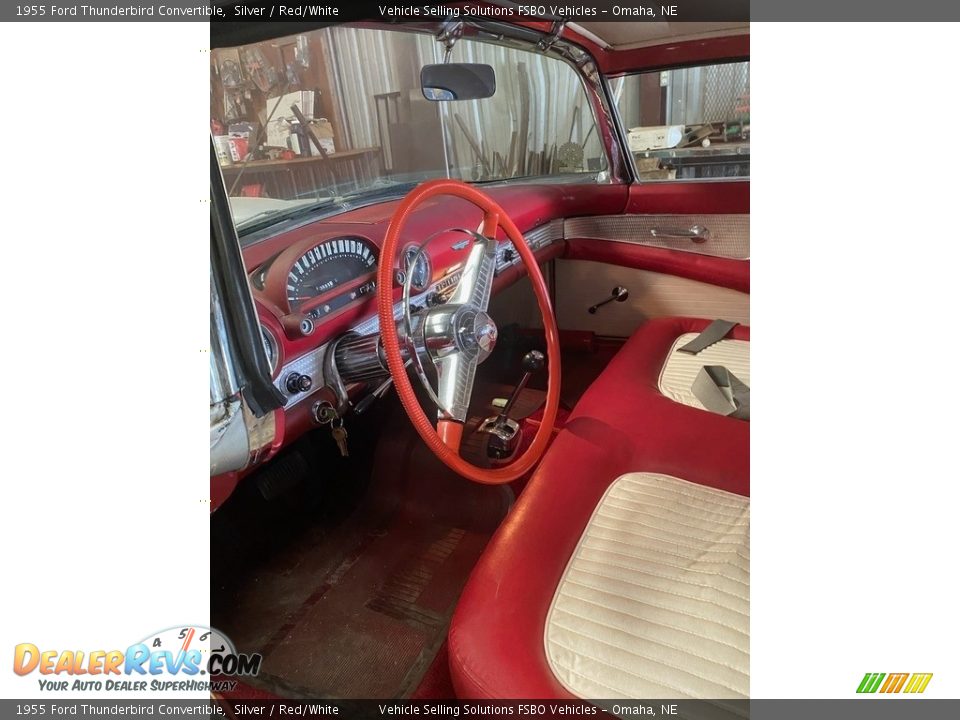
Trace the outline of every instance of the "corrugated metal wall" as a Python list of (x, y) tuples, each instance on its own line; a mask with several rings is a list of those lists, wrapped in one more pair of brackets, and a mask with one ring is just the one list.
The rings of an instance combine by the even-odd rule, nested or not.
[[(564, 62), (541, 55), (476, 41), (460, 40), (453, 50), (451, 61), (486, 63), (494, 67), (497, 78), (497, 93), (491, 98), (480, 101), (463, 101), (437, 104), (443, 115), (451, 164), (457, 159), (468, 180), (475, 164), (475, 155), (468, 140), (454, 120), (457, 114), (474, 138), (484, 146), (487, 159), (491, 162), (494, 151), (507, 158), (514, 131), (520, 132), (520, 97), (519, 64), (524, 64), (529, 77), (530, 97), (530, 121), (527, 130), (528, 151), (550, 150), (571, 140), (584, 146), (584, 171), (589, 158), (603, 158), (602, 149), (583, 87), (576, 72)], [(381, 146), (373, 96), (387, 92), (419, 93), (419, 68), (424, 64), (443, 62), (443, 47), (431, 35), (336, 27), (322, 30), (319, 34), (332, 87), (338, 95), (339, 122), (348, 147)], [(580, 119), (577, 127), (570, 128), (577, 114)]]
[[(737, 110), (742, 97), (749, 94), (749, 62), (741, 62), (670, 70), (663, 72), (666, 76), (666, 116), (664, 125), (695, 125), (710, 122), (722, 122), (738, 118)], [(640, 74), (618, 78), (611, 85), (626, 128), (641, 126), (639, 115), (641, 86)], [(660, 71), (655, 71), (655, 75), (661, 75)]]

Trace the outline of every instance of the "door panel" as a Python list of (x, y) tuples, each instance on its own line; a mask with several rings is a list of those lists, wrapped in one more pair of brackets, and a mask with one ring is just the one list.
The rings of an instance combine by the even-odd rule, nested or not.
[(583, 217), (566, 220), (564, 226), (564, 237), (605, 240), (615, 242), (634, 243), (646, 246), (710, 256), (744, 260), (750, 257), (749, 214), (702, 215), (698, 214), (633, 214)]
[[(642, 182), (630, 186), (628, 203), (621, 216), (568, 219), (565, 225), (567, 248), (565, 259), (556, 261), (556, 312), (561, 329), (592, 331), (600, 335), (629, 337), (644, 320), (666, 316), (686, 316), (710, 319), (723, 318), (749, 325), (749, 181)], [(698, 244), (687, 238), (657, 238), (649, 231), (660, 228), (688, 229), (697, 225), (710, 229), (710, 239)], [(619, 285), (628, 288), (630, 298), (622, 303), (610, 302), (591, 315), (587, 308), (610, 296), (612, 288)]]
[[(556, 265), (556, 310), (559, 327), (564, 330), (585, 330), (608, 336), (629, 337), (640, 324), (648, 319), (667, 316), (686, 316), (710, 319), (721, 318), (749, 325), (749, 294), (733, 289), (670, 274), (583, 260), (557, 260)], [(623, 302), (611, 302), (599, 308), (595, 314), (588, 313), (589, 307), (611, 296), (611, 289), (619, 285), (628, 288), (629, 298)]]

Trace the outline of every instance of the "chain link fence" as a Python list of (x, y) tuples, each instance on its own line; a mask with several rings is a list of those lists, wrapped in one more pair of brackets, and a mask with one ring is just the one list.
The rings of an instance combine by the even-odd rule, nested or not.
[(704, 123), (720, 123), (738, 118), (744, 114), (744, 108), (748, 108), (749, 86), (749, 62), (741, 62), (669, 71), (667, 124), (692, 125)]

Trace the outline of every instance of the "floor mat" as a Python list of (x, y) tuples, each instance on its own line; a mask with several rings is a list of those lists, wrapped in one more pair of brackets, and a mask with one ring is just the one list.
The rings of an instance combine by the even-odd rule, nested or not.
[(409, 696), (411, 700), (421, 700), (454, 699), (456, 696), (449, 667), (449, 661), (448, 644), (444, 642), (416, 690)]
[(284, 689), (302, 695), (343, 698), (400, 697), (415, 689), (444, 639), (451, 614), (463, 583), (487, 542), (486, 535), (434, 524), (426, 525), (401, 518), (371, 543), (349, 568), (311, 594), (264, 648), (264, 670)]
[(320, 524), (249, 572), (229, 598), (218, 597), (213, 624), (229, 636), (241, 651), (263, 653), (261, 674), (248, 683), (283, 697), (338, 698), (391, 698), (408, 696), (416, 690), (445, 640), (449, 622), (466, 579), (513, 499), (508, 489), (472, 484), (445, 469), (409, 430), (397, 421), (397, 430), (381, 442), (369, 493), (348, 521), (333, 528)]
[[(348, 488), (330, 495), (331, 502), (308, 507), (281, 498), (263, 506), (254, 504), (230, 526), (231, 533), (218, 537), (210, 558), (231, 581), (212, 583), (212, 624), (228, 635), (242, 652), (260, 652), (264, 657), (260, 676), (246, 681), (257, 691), (293, 698), (395, 698), (415, 693), (440, 652), (456, 602), (473, 566), (514, 499), (510, 487), (483, 486), (460, 478), (441, 464), (414, 431), (394, 395), (380, 403), (385, 416), (377, 420), (378, 427), (389, 428), (369, 450), (360, 443), (363, 433), (352, 428), (350, 461), (325, 460), (310, 466), (322, 469), (322, 476), (309, 479), (320, 484), (337, 480)], [(575, 400), (613, 353), (563, 353), (563, 384)], [(518, 378), (519, 360), (510, 363), (503, 380), (478, 378), (470, 425), (495, 412), (490, 399), (508, 396)], [(542, 372), (524, 393), (513, 414), (520, 418), (543, 405)], [(464, 455), (473, 447), (476, 463), (483, 465), (482, 442), (466, 433)], [(244, 557), (237, 550), (242, 539), (264, 550)], [(364, 492), (348, 492), (360, 475), (370, 480)], [(364, 458), (370, 469), (348, 476)], [(332, 447), (328, 433), (313, 441)], [(331, 511), (343, 504), (344, 512)]]

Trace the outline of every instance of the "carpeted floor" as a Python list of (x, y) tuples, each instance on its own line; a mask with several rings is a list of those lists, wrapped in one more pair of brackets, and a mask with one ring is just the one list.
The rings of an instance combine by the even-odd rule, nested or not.
[(248, 684), (287, 697), (384, 698), (401, 697), (414, 692), (442, 645), (457, 598), (483, 548), (513, 501), (509, 488), (479, 486), (453, 474), (437, 462), (402, 417), (393, 417), (397, 430), (384, 436), (378, 446), (372, 482), (359, 506), (341, 523), (319, 522), (249, 568), (214, 603), (213, 625), (227, 634), (242, 651), (264, 654), (261, 675)]
[[(275, 463), (273, 486), (284, 487), (284, 472), (298, 489), (267, 503), (253, 491), (254, 479), (212, 518), (212, 562), (220, 569), (212, 583), (212, 624), (230, 637), (240, 651), (264, 654), (260, 676), (243, 681), (255, 690), (284, 697), (381, 698), (441, 696), (451, 690), (443, 650), (450, 618), (471, 570), (514, 499), (512, 488), (477, 485), (456, 475), (440, 464), (416, 434), (393, 395), (366, 422), (377, 431), (351, 431), (351, 457), (341, 461), (323, 432), (303, 439), (295, 462)], [(563, 355), (564, 397), (571, 405), (611, 357), (612, 352)], [(502, 373), (479, 373), (472, 408), (473, 423), (495, 411), (489, 400), (510, 393), (518, 361), (510, 363)], [(544, 395), (536, 379), (518, 404), (514, 417), (529, 415), (542, 405)], [(467, 435), (462, 451), (476, 463), (483, 464), (482, 445)]]

